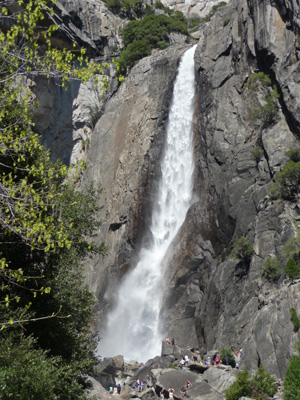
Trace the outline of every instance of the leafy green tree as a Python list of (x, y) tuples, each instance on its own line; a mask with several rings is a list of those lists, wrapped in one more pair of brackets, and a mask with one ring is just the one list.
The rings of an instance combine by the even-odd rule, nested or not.
[(246, 368), (242, 371), (240, 371), (235, 382), (230, 386), (230, 388), (225, 391), (225, 396), (226, 400), (238, 400), (242, 397), (251, 397), (252, 393), (252, 385), (251, 378), (248, 372), (247, 368)]
[(297, 315), (295, 308), (291, 308), (290, 311), (291, 316), (294, 329), (295, 333), (296, 332), (299, 330), (300, 326), (300, 321)]
[(241, 396), (262, 400), (267, 396), (272, 396), (276, 393), (278, 389), (275, 384), (275, 380), (272, 378), (270, 374), (266, 372), (262, 364), (261, 364), (258, 369), (254, 377), (250, 376), (247, 369), (240, 372), (239, 373), (236, 381), (231, 385), (229, 389), (225, 391), (225, 396), (226, 400), (239, 400)]
[(267, 396), (268, 396), (272, 397), (275, 393), (276, 394), (278, 389), (275, 383), (275, 379), (268, 373), (265, 370), (265, 369), (262, 364), (261, 364), (252, 380), (253, 390), (252, 389), (252, 394), (255, 399), (262, 400)]
[(300, 177), (300, 162), (289, 161), (282, 169), (281, 171), (276, 173), (275, 180), (279, 187), (279, 193), (282, 198), (287, 199), (294, 200), (295, 196), (299, 191)]
[(285, 267), (285, 271), (288, 277), (289, 278), (293, 280), (300, 275), (300, 269), (297, 265), (295, 261), (292, 257), (290, 257), (287, 262)]
[(299, 351), (300, 349), (299, 342), (297, 346), (298, 350), (298, 355), (293, 356), (290, 358), (286, 372), (284, 383), (283, 382), (284, 388), (284, 400), (300, 400), (300, 382), (299, 378), (300, 374), (300, 360)]
[[(87, 239), (99, 225), (94, 216), (97, 211), (96, 200), (99, 195), (99, 190), (91, 187), (82, 192), (77, 191), (79, 174), (84, 165), (74, 166), (69, 169), (60, 162), (51, 162), (49, 153), (41, 144), (32, 121), (32, 109), (39, 105), (32, 101), (30, 82), (38, 76), (43, 75), (53, 79), (62, 86), (66, 86), (71, 79), (89, 79), (96, 74), (101, 74), (105, 65), (89, 62), (84, 57), (84, 50), (59, 50), (52, 46), (51, 35), (58, 28), (48, 23), (53, 13), (51, 6), (53, 2), (44, 0), (26, 1), (19, 0), (13, 4), (6, 2), (0, 17), (0, 235), (0, 308), (2, 336), (1, 345), (6, 356), (4, 361), (0, 356), (0, 382), (5, 393), (1, 389), (1, 398), (26, 399), (85, 400), (86, 375), (92, 372), (97, 360), (93, 352), (97, 339), (89, 330), (93, 319), (92, 309), (96, 301), (83, 283), (82, 260), (92, 254), (105, 254), (105, 246), (96, 246)], [(12, 382), (14, 376), (15, 388)], [(106, 82), (103, 76), (104, 87)]]
[(248, 263), (251, 261), (251, 257), (253, 253), (253, 247), (251, 243), (245, 238), (238, 238), (234, 243), (232, 247), (231, 257), (239, 260), (243, 262)]
[(141, 20), (135, 20), (128, 23), (122, 31), (123, 39), (126, 48), (122, 52), (118, 60), (117, 61), (120, 66), (120, 73), (125, 74), (127, 69), (133, 66), (135, 62), (151, 53), (152, 48), (165, 48), (167, 43), (169, 45), (169, 34), (172, 32), (179, 32), (188, 35), (188, 22), (181, 12), (175, 11), (171, 16), (161, 15), (147, 15)]
[(226, 364), (233, 366), (231, 367), (235, 367), (235, 359), (233, 353), (231, 349), (221, 348), (220, 351), (220, 358), (223, 364), (224, 365), (228, 365)]
[(268, 256), (265, 260), (262, 267), (262, 275), (269, 280), (275, 281), (278, 280), (281, 274), (282, 270), (280, 265), (280, 261), (275, 257)]
[(252, 157), (254, 161), (258, 164), (262, 157), (264, 153), (263, 149), (259, 146), (255, 146), (252, 151)]
[(299, 162), (300, 162), (300, 148), (293, 148), (289, 150), (284, 154), (292, 161), (296, 163)]

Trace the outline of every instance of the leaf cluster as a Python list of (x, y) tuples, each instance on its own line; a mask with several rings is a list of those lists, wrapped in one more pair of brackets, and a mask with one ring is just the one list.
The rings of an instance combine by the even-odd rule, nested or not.
[(262, 267), (262, 274), (265, 278), (269, 280), (274, 281), (278, 280), (282, 272), (281, 264), (279, 260), (275, 257), (270, 256), (265, 259), (265, 260)]
[(285, 376), (285, 379), (283, 384), (284, 386), (284, 400), (288, 400), (293, 399), (297, 400), (300, 399), (300, 382), (299, 378), (300, 374), (300, 359), (299, 352), (300, 348), (298, 342), (298, 355), (292, 356), (289, 361)]
[(295, 309), (296, 308), (291, 308), (290, 310), (290, 314), (291, 316), (294, 329), (295, 333), (296, 332), (299, 330), (300, 326), (300, 320)]
[(253, 253), (253, 247), (251, 243), (245, 238), (244, 239), (243, 237), (238, 239), (234, 242), (232, 247), (231, 258), (234, 258), (239, 260), (245, 263), (249, 263), (251, 261), (251, 257)]
[[(220, 360), (222, 361), (223, 365), (226, 365), (227, 363), (233, 367), (235, 367), (235, 359), (233, 353), (231, 349), (221, 348), (220, 351)], [(227, 356), (227, 360), (226, 358)]]
[(225, 396), (226, 400), (238, 400), (242, 397), (247, 397), (262, 400), (267, 396), (273, 396), (278, 390), (275, 384), (275, 380), (265, 370), (262, 364), (261, 364), (258, 369), (256, 374), (252, 378), (249, 374), (247, 369), (245, 369), (238, 374), (237, 379), (230, 387), (229, 389), (225, 391)]
[(126, 70), (134, 65), (135, 62), (144, 57), (150, 54), (153, 48), (163, 48), (167, 46), (169, 42), (169, 34), (172, 32), (179, 32), (188, 35), (188, 24), (186, 19), (181, 12), (177, 11), (172, 16), (160, 15), (148, 15), (140, 21), (136, 20), (129, 22), (122, 32), (124, 43), (126, 47), (121, 53), (119, 58), (117, 61), (120, 67), (119, 73), (126, 74)]

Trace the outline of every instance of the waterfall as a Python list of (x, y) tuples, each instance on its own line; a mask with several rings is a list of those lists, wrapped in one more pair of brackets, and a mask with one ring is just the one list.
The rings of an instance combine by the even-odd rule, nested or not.
[(168, 120), (164, 153), (161, 162), (161, 175), (157, 195), (153, 205), (151, 223), (149, 229), (153, 238), (148, 248), (141, 249), (136, 266), (126, 277), (119, 288), (118, 297), (115, 308), (108, 316), (107, 326), (98, 348), (99, 355), (107, 357), (122, 354), (126, 361), (135, 360), (143, 362), (160, 354), (161, 350), (162, 330), (160, 325), (159, 316), (165, 286), (163, 277), (166, 267), (166, 255), (185, 218), (192, 201), (193, 175), (194, 164), (193, 157), (193, 123), (194, 101), (194, 54), (196, 45), (185, 52), (182, 57), (178, 68)]

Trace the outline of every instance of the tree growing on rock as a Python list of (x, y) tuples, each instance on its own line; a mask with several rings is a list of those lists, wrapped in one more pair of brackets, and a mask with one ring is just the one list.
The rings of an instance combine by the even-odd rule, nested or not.
[(236, 381), (231, 385), (229, 389), (225, 391), (225, 396), (226, 400), (239, 400), (242, 396), (256, 399), (261, 400), (268, 396), (272, 396), (276, 393), (278, 389), (275, 383), (275, 379), (272, 378), (270, 374), (266, 372), (262, 364), (261, 364), (258, 369), (256, 374), (252, 378), (249, 374), (247, 368), (239, 373)]
[(251, 260), (251, 257), (253, 253), (253, 248), (252, 244), (245, 238), (244, 237), (237, 239), (234, 243), (232, 247), (231, 258), (234, 258), (239, 260), (245, 263), (245, 264), (249, 264)]
[(300, 382), (299, 378), (300, 374), (300, 344), (298, 343), (297, 345), (298, 355), (293, 356), (290, 358), (286, 372), (284, 383), (283, 382), (284, 388), (284, 400), (296, 400), (300, 399)]
[(295, 278), (299, 276), (300, 276), (300, 269), (297, 265), (295, 261), (292, 257), (290, 257), (287, 262), (285, 267), (285, 271), (288, 277), (288, 278), (292, 279), (292, 283), (294, 279)]

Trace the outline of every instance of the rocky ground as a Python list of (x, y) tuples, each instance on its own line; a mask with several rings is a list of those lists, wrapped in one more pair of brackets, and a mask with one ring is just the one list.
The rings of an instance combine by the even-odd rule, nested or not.
[[(176, 345), (174, 346), (163, 343), (161, 356), (148, 360), (145, 364), (134, 361), (124, 362), (123, 356), (118, 356), (110, 358), (106, 358), (98, 365), (98, 373), (91, 380), (93, 388), (90, 392), (90, 397), (95, 396), (96, 399), (107, 400), (112, 396), (127, 400), (135, 398), (145, 400), (158, 398), (163, 391), (165, 398), (168, 398), (168, 390), (171, 386), (174, 390), (174, 400), (182, 399), (181, 388), (185, 386), (187, 381), (191, 382), (192, 386), (186, 389), (185, 398), (199, 400), (221, 400), (225, 399), (225, 392), (236, 379), (239, 370), (228, 365), (218, 364), (219, 365), (206, 364), (209, 359), (212, 360), (219, 355), (218, 350), (212, 350), (204, 355), (202, 350), (181, 348)], [(180, 364), (180, 360), (186, 355), (192, 360), (193, 355), (198, 361), (191, 361), (183, 369)], [(122, 388), (120, 396), (117, 394), (110, 394), (110, 388), (116, 386), (119, 382)], [(135, 391), (135, 384), (138, 379), (145, 383), (143, 391), (139, 392)], [(278, 393), (273, 398), (277, 400), (282, 400), (283, 388), (280, 386)], [(240, 357), (236, 357), (236, 362), (240, 362)]]

